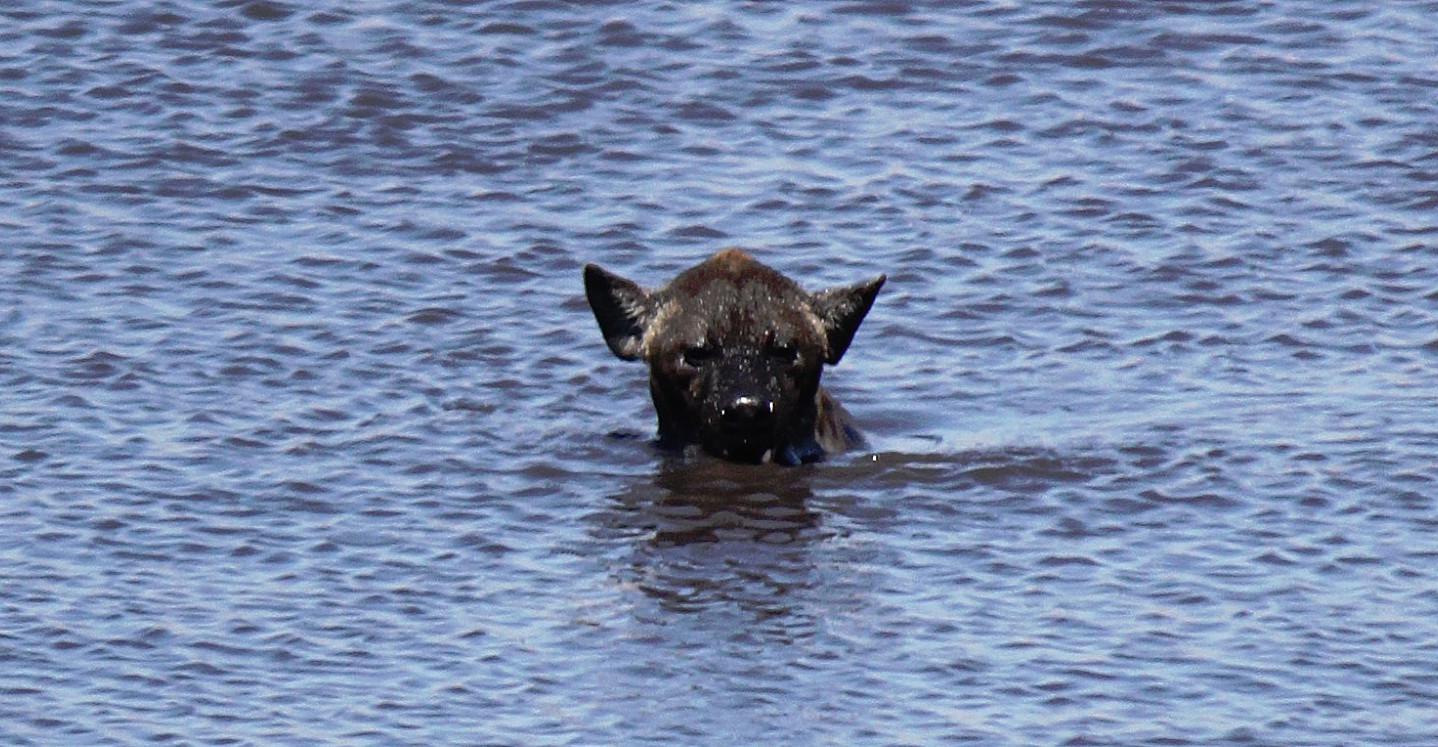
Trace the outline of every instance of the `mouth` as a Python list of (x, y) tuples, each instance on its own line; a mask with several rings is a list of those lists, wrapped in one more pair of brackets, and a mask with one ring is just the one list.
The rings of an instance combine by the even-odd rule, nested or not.
[(736, 462), (759, 464), (766, 463), (772, 460), (774, 450), (769, 439), (751, 438), (725, 439), (712, 446), (710, 451), (724, 459)]
[(716, 407), (706, 413), (700, 424), (699, 439), (709, 453), (729, 461), (755, 464), (769, 462), (774, 458), (783, 441), (775, 404), (768, 397), (757, 396), (734, 397), (726, 407)]

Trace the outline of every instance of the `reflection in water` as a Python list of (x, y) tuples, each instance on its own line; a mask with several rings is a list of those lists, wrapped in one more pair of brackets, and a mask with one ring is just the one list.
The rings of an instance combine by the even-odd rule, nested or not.
[(613, 532), (634, 539), (633, 550), (620, 572), (625, 583), (634, 585), (669, 611), (689, 612), (729, 602), (760, 620), (791, 615), (790, 593), (811, 584), (810, 546), (822, 533), (820, 515), (809, 506), (811, 468), (739, 465), (706, 458), (683, 460), (676, 458), (665, 461), (652, 480), (639, 481), (614, 498), (602, 521)]
[(750, 466), (705, 459), (686, 462), (675, 458), (663, 465), (648, 492), (649, 504), (631, 504), (653, 527), (652, 541), (656, 546), (679, 545), (703, 541), (748, 540), (779, 544), (799, 541), (819, 524), (819, 516), (806, 505), (812, 494), (809, 484), (810, 470), (779, 467), (771, 465)]

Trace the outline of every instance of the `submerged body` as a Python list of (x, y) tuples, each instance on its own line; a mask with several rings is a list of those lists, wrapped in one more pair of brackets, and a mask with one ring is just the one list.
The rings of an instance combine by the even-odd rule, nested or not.
[(792, 280), (738, 249), (725, 249), (652, 292), (593, 264), (584, 267), (586, 294), (609, 348), (623, 360), (644, 360), (650, 367), (650, 389), (657, 413), (660, 443), (675, 448), (696, 444), (715, 456), (739, 462), (805, 463), (863, 443), (845, 410), (820, 386), (823, 366), (839, 362), (886, 278), (882, 275), (863, 283), (809, 294)]

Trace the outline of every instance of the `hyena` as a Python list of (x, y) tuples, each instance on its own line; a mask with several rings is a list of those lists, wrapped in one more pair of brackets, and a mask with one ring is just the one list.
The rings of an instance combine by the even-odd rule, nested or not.
[(657, 414), (660, 445), (679, 449), (695, 443), (714, 456), (737, 462), (803, 464), (863, 443), (847, 412), (819, 385), (823, 367), (840, 361), (884, 282), (884, 275), (850, 286), (808, 293), (792, 280), (737, 248), (720, 251), (653, 292), (593, 264), (584, 266), (585, 292), (609, 349), (622, 360), (644, 360), (649, 365), (651, 394)]

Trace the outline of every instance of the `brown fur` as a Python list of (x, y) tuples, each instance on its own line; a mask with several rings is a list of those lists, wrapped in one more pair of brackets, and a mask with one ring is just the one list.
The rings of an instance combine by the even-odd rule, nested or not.
[(652, 292), (595, 265), (585, 265), (586, 295), (608, 345), (618, 358), (648, 362), (651, 392), (658, 417), (660, 443), (676, 448), (696, 443), (714, 455), (736, 461), (808, 462), (863, 442), (846, 413), (820, 385), (823, 365), (840, 361), (885, 279), (882, 275), (864, 283), (809, 294), (789, 278), (738, 249), (725, 249), (678, 275), (668, 284)]

